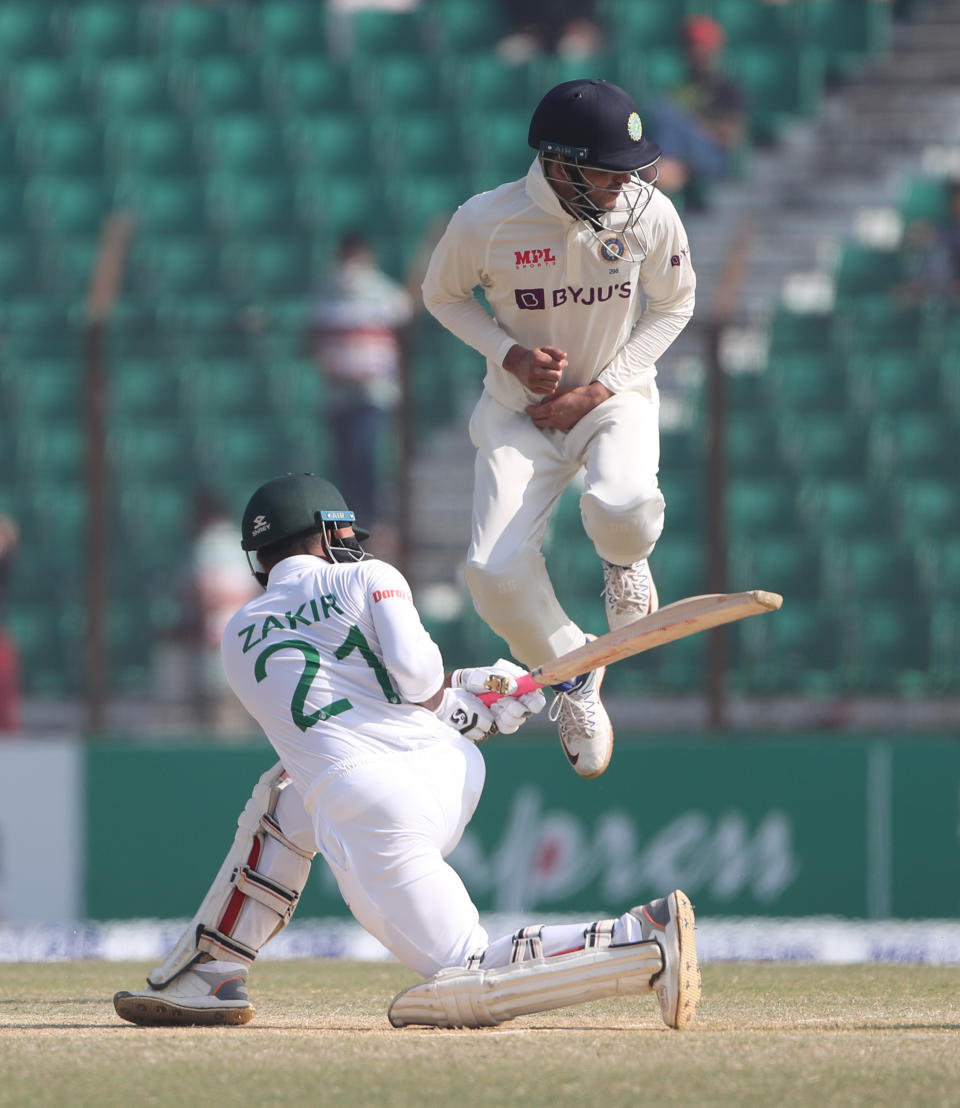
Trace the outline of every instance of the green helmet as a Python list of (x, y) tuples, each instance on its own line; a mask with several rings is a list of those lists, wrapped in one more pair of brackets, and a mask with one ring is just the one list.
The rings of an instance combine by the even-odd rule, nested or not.
[(249, 501), (244, 511), (241, 526), (243, 551), (254, 551), (304, 532), (315, 530), (327, 522), (353, 526), (358, 539), (362, 541), (368, 537), (369, 532), (355, 525), (355, 515), (347, 506), (341, 494), (333, 484), (313, 474), (288, 474), (273, 478), (258, 488)]

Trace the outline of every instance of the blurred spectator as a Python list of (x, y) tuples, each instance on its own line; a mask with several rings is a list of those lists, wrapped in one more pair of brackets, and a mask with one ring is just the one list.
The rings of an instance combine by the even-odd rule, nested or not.
[(21, 723), (20, 708), (20, 676), (19, 655), (16, 644), (6, 629), (6, 607), (11, 569), (19, 547), (19, 529), (14, 520), (6, 515), (0, 515), (0, 732), (15, 732), (20, 730)]
[(311, 317), (310, 350), (326, 380), (324, 410), (333, 446), (333, 479), (356, 514), (358, 523), (370, 530), (386, 507), (379, 502), (377, 446), (400, 399), (402, 364), (400, 332), (412, 319), (415, 304), (407, 290), (379, 269), (375, 254), (362, 233), (347, 233), (340, 241), (332, 275), (317, 293)]
[(183, 647), (183, 660), (191, 699), (201, 725), (219, 734), (250, 732), (255, 727), (238, 705), (226, 682), (220, 658), (220, 641), (224, 627), (237, 608), (262, 591), (239, 553), (241, 537), (238, 525), (218, 496), (210, 490), (200, 490), (195, 501), (193, 538), (180, 597), (180, 620), (176, 635)]
[(960, 179), (951, 179), (944, 182), (944, 199), (943, 216), (939, 219), (924, 218), (911, 221), (905, 229), (902, 251), (906, 278), (897, 290), (905, 299), (916, 302), (931, 299), (960, 303)]
[(599, 52), (603, 48), (604, 37), (601, 27), (595, 16), (593, 0), (554, 0), (548, 4), (540, 0), (499, 0), (504, 20), (511, 30), (497, 45), (497, 51), (504, 60), (513, 64), (520, 64), (539, 54), (546, 53), (567, 57), (588, 57)]
[(739, 85), (722, 73), (722, 59), (727, 37), (721, 25), (708, 16), (690, 15), (682, 21), (680, 34), (686, 65), (685, 79), (652, 102), (648, 117), (651, 136), (664, 150), (660, 165), (660, 183), (665, 192), (680, 192), (690, 207), (702, 206), (708, 183), (727, 177), (731, 169), (732, 157), (745, 140), (747, 131), (747, 115), (744, 95)]

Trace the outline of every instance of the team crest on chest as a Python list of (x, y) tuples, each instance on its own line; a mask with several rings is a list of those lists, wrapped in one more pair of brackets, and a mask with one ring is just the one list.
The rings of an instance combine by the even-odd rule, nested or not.
[(620, 263), (626, 255), (627, 249), (625, 240), (618, 234), (605, 234), (599, 244), (599, 255), (603, 261), (612, 264)]

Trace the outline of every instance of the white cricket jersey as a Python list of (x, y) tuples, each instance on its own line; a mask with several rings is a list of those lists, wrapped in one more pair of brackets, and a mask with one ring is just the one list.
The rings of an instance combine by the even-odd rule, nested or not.
[[(517, 379), (501, 367), (504, 357), (515, 342), (529, 349), (550, 344), (567, 352), (569, 364), (562, 386), (584, 385), (598, 379), (615, 393), (647, 387), (655, 372), (655, 361), (678, 335), (693, 313), (696, 281), (684, 228), (672, 202), (660, 190), (655, 190), (635, 229), (625, 230), (622, 209), (606, 214), (598, 237), (586, 223), (565, 212), (536, 159), (525, 178), (472, 197), (458, 209), (433, 254), (422, 286), (425, 306), (448, 329), (487, 358), (486, 389), (504, 406), (519, 411), (542, 399), (524, 389)], [(473, 293), (480, 286), (493, 313), (492, 319)], [(625, 259), (621, 239), (627, 238), (636, 261)]]
[(228, 622), (221, 641), (221, 653), (228, 682), (249, 713), (258, 721), (304, 798), (321, 779), (390, 750), (403, 751), (451, 741), (458, 733), (416, 702), (427, 700), (442, 688), (444, 673), (440, 651), (422, 625), (405, 578), (397, 569), (379, 560), (333, 564), (315, 556), (298, 555), (284, 560), (271, 570), (266, 592), (244, 605)]

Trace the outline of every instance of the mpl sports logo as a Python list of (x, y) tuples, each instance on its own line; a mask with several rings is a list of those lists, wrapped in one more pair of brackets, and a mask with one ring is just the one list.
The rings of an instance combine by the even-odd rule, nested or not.
[(542, 268), (546, 266), (556, 266), (557, 260), (549, 247), (515, 251), (515, 269)]

